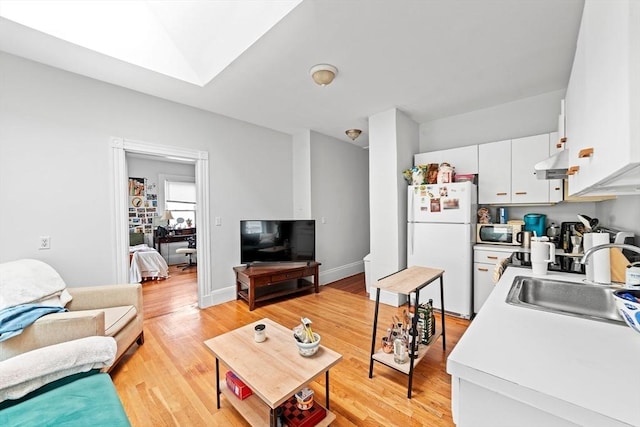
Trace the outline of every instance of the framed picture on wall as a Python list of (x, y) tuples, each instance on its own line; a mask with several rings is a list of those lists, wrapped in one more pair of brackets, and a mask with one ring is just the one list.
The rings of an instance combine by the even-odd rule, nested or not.
[(145, 196), (145, 178), (139, 178), (129, 177), (128, 186), (129, 196)]

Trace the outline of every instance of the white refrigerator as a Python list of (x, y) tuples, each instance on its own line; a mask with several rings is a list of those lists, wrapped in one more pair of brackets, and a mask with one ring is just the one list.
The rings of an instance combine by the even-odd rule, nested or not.
[[(445, 313), (469, 319), (473, 312), (473, 285), (472, 281), (473, 247), (475, 240), (475, 229), (477, 206), (477, 186), (469, 182), (408, 186), (408, 205), (407, 266), (425, 266), (444, 270), (443, 280)], [(435, 308), (441, 309), (439, 281), (437, 281), (420, 291), (420, 303), (433, 299)]]

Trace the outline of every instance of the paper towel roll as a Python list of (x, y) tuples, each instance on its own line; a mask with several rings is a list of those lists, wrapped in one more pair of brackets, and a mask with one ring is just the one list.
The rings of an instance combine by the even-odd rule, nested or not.
[[(592, 254), (587, 265), (587, 280), (592, 280), (594, 282), (607, 284), (611, 283), (610, 258), (610, 253), (609, 249), (602, 249)], [(610, 243), (609, 237), (609, 233), (586, 233), (584, 236), (585, 240), (584, 247), (586, 252), (588, 248), (587, 241), (589, 241), (589, 247), (591, 247)], [(593, 278), (590, 279), (589, 274), (589, 268), (591, 265)]]
[[(593, 243), (593, 233), (584, 233), (583, 236), (583, 249), (585, 253), (589, 249), (594, 246)], [(594, 278), (593, 259), (592, 257), (587, 263), (585, 267), (586, 280), (592, 282), (593, 282)]]

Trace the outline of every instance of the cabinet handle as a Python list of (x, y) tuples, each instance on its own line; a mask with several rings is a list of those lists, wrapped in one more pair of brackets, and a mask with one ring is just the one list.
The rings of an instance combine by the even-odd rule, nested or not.
[(566, 137), (562, 137), (556, 145), (557, 150), (558, 149), (562, 148), (563, 144), (566, 142), (567, 138)]
[(487, 258), (492, 260), (496, 260), (499, 258), (496, 256), (487, 256)]
[(558, 191), (562, 188), (559, 187), (556, 187), (555, 186), (554, 191)]
[(508, 194), (505, 192), (499, 192), (501, 193), (496, 193), (497, 196), (505, 196)]
[(579, 151), (578, 156), (580, 158), (590, 157), (593, 155), (594, 151), (594, 149), (592, 148), (586, 148)]
[(579, 171), (580, 167), (578, 166), (570, 166), (567, 172), (567, 175), (573, 175), (577, 172)]
[(488, 272), (488, 269), (486, 268), (482, 268), (478, 267), (478, 271), (484, 272)]
[(516, 192), (513, 194), (518, 195), (525, 195), (528, 193), (526, 192)]

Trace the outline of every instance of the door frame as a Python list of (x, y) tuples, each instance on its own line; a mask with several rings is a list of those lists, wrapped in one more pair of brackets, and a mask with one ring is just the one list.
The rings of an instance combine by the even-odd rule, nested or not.
[(116, 262), (116, 278), (118, 283), (129, 283), (129, 228), (127, 212), (128, 204), (128, 174), (126, 160), (126, 153), (142, 154), (161, 157), (173, 157), (195, 161), (196, 204), (198, 250), (197, 278), (198, 286), (198, 307), (203, 308), (205, 296), (211, 293), (211, 289), (207, 289), (207, 284), (211, 284), (211, 255), (209, 197), (209, 169), (208, 152), (178, 147), (167, 146), (115, 137), (111, 141), (112, 177), (113, 227), (115, 234), (114, 254)]

